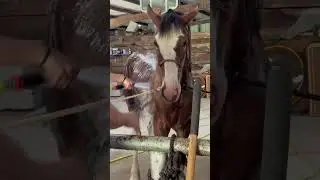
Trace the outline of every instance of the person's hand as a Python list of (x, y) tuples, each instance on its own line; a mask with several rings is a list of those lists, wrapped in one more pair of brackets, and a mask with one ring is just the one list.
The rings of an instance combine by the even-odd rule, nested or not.
[(123, 82), (124, 89), (128, 89), (129, 90), (133, 88), (134, 86), (134, 84), (132, 80), (126, 77), (124, 81)]
[(73, 80), (78, 76), (79, 70), (70, 64), (67, 62), (69, 62), (67, 57), (62, 54), (58, 52), (52, 52), (54, 53), (50, 54), (48, 58), (42, 66), (44, 70), (44, 73), (49, 85), (59, 88), (66, 88), (71, 82)]

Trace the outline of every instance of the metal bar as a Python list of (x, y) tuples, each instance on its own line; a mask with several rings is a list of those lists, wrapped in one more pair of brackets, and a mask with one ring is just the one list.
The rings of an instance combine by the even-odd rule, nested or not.
[(192, 106), (191, 123), (190, 130), (190, 134), (198, 135), (199, 127), (200, 110), (201, 100), (201, 85), (199, 79), (196, 79), (194, 84), (193, 97)]
[[(114, 135), (110, 136), (110, 148), (115, 149), (135, 150), (142, 151), (152, 151), (165, 152), (169, 152), (170, 144), (170, 138), (168, 137), (146, 136), (126, 135)], [(210, 140), (206, 140), (200, 139), (198, 141), (198, 146), (197, 155), (202, 156), (210, 156)], [(178, 151), (184, 153), (184, 154), (188, 154), (188, 146), (189, 140), (185, 138), (179, 138), (177, 137), (174, 142), (174, 151)]]
[(285, 65), (279, 66), (272, 65), (270, 71), (269, 71), (267, 87), (266, 106), (266, 110), (264, 126), (263, 141), (263, 147), (260, 177), (261, 180), (286, 180), (287, 165), (288, 155), (289, 141), (290, 123), (290, 116), (289, 112), (291, 96), (291, 79)]

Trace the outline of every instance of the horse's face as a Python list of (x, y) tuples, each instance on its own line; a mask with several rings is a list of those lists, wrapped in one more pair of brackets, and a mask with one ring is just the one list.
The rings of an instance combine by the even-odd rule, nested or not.
[(157, 33), (155, 37), (155, 44), (159, 51), (159, 55), (158, 64), (163, 72), (164, 75), (162, 83), (162, 89), (163, 95), (167, 100), (172, 101), (176, 101), (179, 99), (181, 92), (181, 82), (182, 72), (188, 52), (190, 44), (190, 34), (187, 29), (188, 28), (188, 24), (197, 14), (197, 8), (186, 15), (182, 15), (172, 10), (170, 10), (161, 17), (160, 15), (155, 13), (149, 5), (147, 12), (148, 16), (157, 27)]

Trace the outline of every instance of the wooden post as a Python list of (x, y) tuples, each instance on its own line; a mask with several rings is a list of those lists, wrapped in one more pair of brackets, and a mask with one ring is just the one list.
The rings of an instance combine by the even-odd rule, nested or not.
[(189, 138), (189, 142), (187, 167), (186, 180), (194, 180), (195, 172), (196, 155), (197, 153), (198, 147), (197, 149), (198, 141), (199, 119), (200, 115), (201, 93), (201, 85), (198, 79), (197, 78), (194, 85), (193, 94), (193, 100), (191, 120), (191, 124)]
[[(210, 75), (206, 75), (205, 78), (206, 85), (205, 86), (206, 88), (204, 89), (208, 92), (211, 92), (211, 82), (210, 78), (211, 76)], [(206, 93), (206, 97), (209, 98), (210, 98), (210, 93)]]

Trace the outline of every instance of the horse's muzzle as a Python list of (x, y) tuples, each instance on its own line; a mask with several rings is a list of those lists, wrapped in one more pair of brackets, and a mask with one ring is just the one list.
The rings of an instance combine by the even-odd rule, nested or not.
[(165, 99), (170, 102), (176, 102), (180, 99), (181, 91), (181, 87), (179, 86), (176, 87), (172, 86), (173, 87), (167, 86), (169, 87), (164, 86), (162, 89), (162, 94)]

